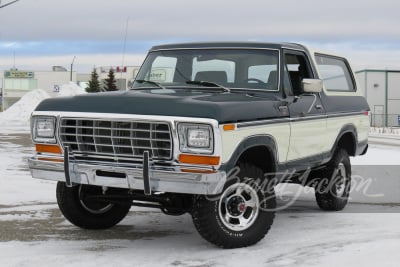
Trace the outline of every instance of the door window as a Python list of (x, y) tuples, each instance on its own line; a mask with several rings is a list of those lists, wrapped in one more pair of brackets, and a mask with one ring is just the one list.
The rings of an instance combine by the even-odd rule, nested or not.
[(300, 53), (285, 53), (284, 60), (285, 58), (284, 73), (284, 87), (285, 91), (290, 92), (294, 95), (300, 95), (302, 92), (302, 80), (305, 78), (312, 78), (311, 69), (306, 58), (304, 54)]

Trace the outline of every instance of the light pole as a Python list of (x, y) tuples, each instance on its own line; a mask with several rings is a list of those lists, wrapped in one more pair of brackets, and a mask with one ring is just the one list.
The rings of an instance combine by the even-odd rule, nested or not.
[(76, 58), (76, 56), (74, 56), (72, 62), (71, 61), (70, 75), (70, 81), (72, 81), (72, 77), (73, 67), (74, 62)]

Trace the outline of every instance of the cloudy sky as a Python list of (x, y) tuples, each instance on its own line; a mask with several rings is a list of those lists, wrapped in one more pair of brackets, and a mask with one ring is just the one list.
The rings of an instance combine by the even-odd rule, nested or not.
[[(74, 69), (83, 72), (89, 72), (93, 66), (140, 65), (148, 49), (153, 45), (163, 43), (194, 41), (270, 41), (300, 42), (322, 50), (336, 52), (349, 58), (356, 69), (373, 68), (385, 68), (400, 69), (400, 0), (390, 0), (351, 1), (345, 0), (326, 1), (322, 0), (282, 0), (278, 1), (260, 0), (203, 0), (199, 1), (185, 0), (114, 0), (110, 1), (88, 0), (21, 0), (14, 4), (0, 9), (0, 72), (13, 66), (15, 57), (15, 64), (18, 69), (39, 70), (50, 70), (52, 65), (60, 65), (69, 69), (72, 59), (76, 56)], [(127, 29), (125, 55), (123, 57), (125, 30)], [(4, 4), (12, 0), (0, 0)]]

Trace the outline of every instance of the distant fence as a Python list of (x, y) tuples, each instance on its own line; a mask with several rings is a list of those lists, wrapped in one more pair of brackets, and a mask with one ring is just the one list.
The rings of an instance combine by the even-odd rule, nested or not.
[(400, 125), (400, 114), (373, 114), (372, 112), (371, 117), (370, 125), (373, 127), (399, 127)]

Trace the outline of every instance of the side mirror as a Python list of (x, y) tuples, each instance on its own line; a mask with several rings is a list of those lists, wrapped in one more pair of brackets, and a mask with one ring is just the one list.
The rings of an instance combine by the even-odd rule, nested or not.
[(302, 88), (304, 93), (319, 93), (321, 92), (323, 87), (323, 83), (322, 80), (318, 79), (303, 79), (302, 82)]

